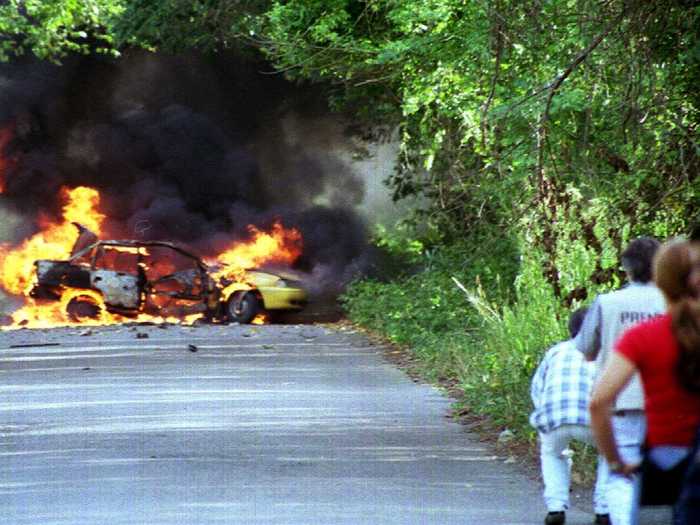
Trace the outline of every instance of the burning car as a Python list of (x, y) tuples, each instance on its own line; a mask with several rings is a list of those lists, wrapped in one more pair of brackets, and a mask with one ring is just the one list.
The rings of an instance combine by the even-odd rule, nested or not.
[(307, 303), (307, 293), (290, 274), (272, 273), (260, 270), (231, 269), (224, 265), (209, 265), (203, 259), (172, 243), (162, 241), (100, 240), (86, 229), (76, 224), (81, 232), (68, 260), (35, 260), (35, 282), (30, 294), (36, 301), (60, 301), (68, 318), (75, 323), (90, 319), (98, 320), (106, 312), (127, 317), (136, 317), (142, 314), (164, 318), (186, 319), (193, 316), (211, 321), (252, 322), (259, 313), (281, 310), (299, 310)]

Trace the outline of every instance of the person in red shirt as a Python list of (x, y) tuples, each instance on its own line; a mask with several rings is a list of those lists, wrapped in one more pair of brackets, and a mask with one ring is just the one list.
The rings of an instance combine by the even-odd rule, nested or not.
[(646, 449), (649, 460), (660, 470), (669, 471), (687, 459), (700, 423), (700, 243), (676, 240), (665, 244), (658, 252), (654, 265), (654, 280), (665, 296), (668, 308), (665, 314), (631, 328), (617, 341), (613, 355), (594, 389), (590, 405), (592, 430), (600, 451), (608, 462), (611, 471), (632, 477), (640, 465), (624, 464), (619, 455), (611, 429), (610, 414), (616, 398), (635, 373), (639, 372), (642, 379), (647, 419)]

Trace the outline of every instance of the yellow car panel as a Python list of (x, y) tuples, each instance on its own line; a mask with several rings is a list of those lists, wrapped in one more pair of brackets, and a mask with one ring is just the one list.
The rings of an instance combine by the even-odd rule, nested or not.
[(288, 287), (283, 288), (279, 287), (259, 287), (258, 290), (262, 298), (264, 308), (269, 310), (278, 309), (301, 309), (307, 301), (307, 295), (305, 291), (301, 289)]
[(289, 279), (282, 278), (280, 275), (261, 271), (249, 271), (247, 274), (247, 281), (251, 287), (259, 292), (263, 303), (263, 307), (268, 310), (287, 309), (300, 309), (306, 304), (308, 297), (306, 291), (289, 283)]

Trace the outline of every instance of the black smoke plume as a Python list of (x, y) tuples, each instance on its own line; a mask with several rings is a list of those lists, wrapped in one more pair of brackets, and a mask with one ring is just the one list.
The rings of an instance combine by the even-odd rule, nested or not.
[(89, 185), (100, 189), (103, 211), (110, 217), (110, 237), (171, 240), (185, 244), (204, 256), (215, 252), (235, 239), (246, 239), (250, 223), (264, 230), (279, 218), (286, 227), (297, 227), (304, 237), (304, 254), (296, 267), (315, 276), (315, 281), (336, 287), (366, 266), (368, 255), (364, 222), (354, 210), (364, 197), (364, 185), (337, 153), (352, 150), (352, 142), (343, 131), (342, 118), (330, 114), (322, 101), (324, 96), (308, 86), (295, 86), (269, 71), (271, 67), (230, 56), (165, 56), (133, 51), (118, 60), (95, 57), (72, 57), (60, 67), (28, 59), (0, 66), (0, 128), (13, 127), (13, 138), (4, 155), (13, 159), (4, 176), (5, 191), (0, 200), (6, 210), (24, 219), (10, 241), (16, 242), (37, 230), (36, 219), (41, 213), (59, 215), (61, 202), (56, 197), (61, 186)]

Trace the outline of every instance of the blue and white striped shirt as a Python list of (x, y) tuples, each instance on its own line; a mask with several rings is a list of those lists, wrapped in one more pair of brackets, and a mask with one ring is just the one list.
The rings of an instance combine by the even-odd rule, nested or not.
[(531, 396), (534, 408), (530, 418), (531, 425), (541, 432), (546, 433), (565, 424), (590, 426), (588, 407), (595, 374), (595, 363), (585, 361), (584, 355), (578, 351), (572, 339), (558, 344), (547, 351), (533, 377), (531, 385)]

